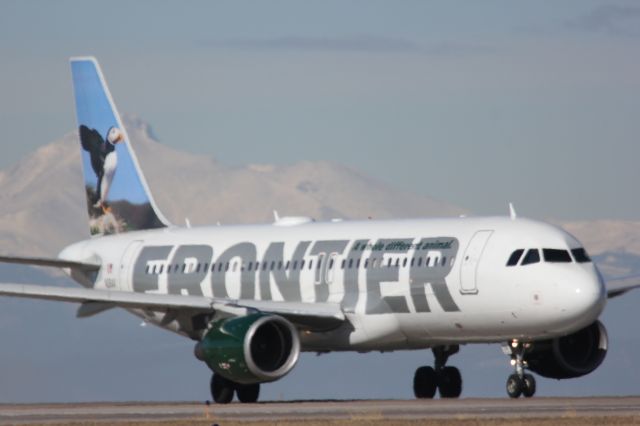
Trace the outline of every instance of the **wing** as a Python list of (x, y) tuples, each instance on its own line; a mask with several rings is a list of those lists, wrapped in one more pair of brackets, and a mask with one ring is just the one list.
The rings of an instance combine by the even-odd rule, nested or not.
[(142, 309), (154, 311), (183, 310), (190, 311), (195, 314), (220, 312), (228, 316), (238, 316), (257, 311), (277, 314), (286, 318), (299, 327), (317, 330), (329, 330), (337, 327), (347, 320), (339, 305), (326, 303), (279, 302), (244, 300), (218, 299), (199, 296), (192, 296), (157, 294), (114, 291), (79, 288), (64, 288), (40, 285), (4, 283), (0, 285), (0, 295), (17, 297), (69, 302), (82, 303), (89, 314), (83, 315), (82, 308), (79, 312), (79, 316), (88, 316), (93, 314), (92, 309), (86, 308), (92, 305), (96, 306), (98, 312), (111, 307), (120, 307), (130, 309)]
[(61, 259), (53, 258), (28, 257), (8, 256), (0, 256), (0, 263), (6, 263), (23, 264), (27, 265), (66, 268), (77, 269), (87, 271), (96, 271), (100, 269), (101, 264), (97, 262), (84, 262), (70, 261)]
[(629, 291), (640, 287), (640, 275), (635, 275), (631, 276), (623, 277), (609, 280), (606, 283), (607, 297), (611, 298), (619, 296)]
[(99, 132), (94, 129), (89, 129), (87, 126), (81, 125), (79, 131), (82, 148), (90, 154), (92, 168), (96, 176), (100, 176), (102, 169), (102, 165), (104, 161), (102, 149), (104, 141)]

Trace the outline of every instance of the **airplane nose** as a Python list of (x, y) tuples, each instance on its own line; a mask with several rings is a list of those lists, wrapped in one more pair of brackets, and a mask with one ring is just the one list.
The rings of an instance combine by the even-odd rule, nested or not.
[(596, 320), (604, 309), (607, 300), (603, 278), (594, 266), (591, 270), (578, 271), (563, 283), (558, 283), (565, 288), (564, 295), (566, 298), (563, 308), (564, 312), (574, 318), (576, 322), (582, 323), (586, 326)]

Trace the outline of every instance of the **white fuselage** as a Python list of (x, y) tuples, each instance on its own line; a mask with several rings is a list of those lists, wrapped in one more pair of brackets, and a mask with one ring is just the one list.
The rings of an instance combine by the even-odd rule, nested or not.
[[(84, 241), (68, 247), (60, 254), (60, 258), (79, 261), (97, 257), (103, 266), (89, 284), (84, 276), (80, 281), (99, 289), (192, 295), (220, 298), (339, 304), (348, 319), (348, 324), (331, 331), (302, 331), (301, 338), (303, 350), (388, 350), (431, 347), (438, 344), (548, 339), (575, 331), (593, 322), (604, 308), (606, 297), (603, 281), (592, 262), (579, 263), (573, 254), (570, 261), (552, 262), (545, 260), (542, 249), (569, 251), (581, 247), (579, 242), (563, 230), (542, 222), (502, 217), (372, 221), (310, 222), (283, 219), (275, 224), (180, 228), (135, 232)], [(190, 336), (189, 326), (183, 322), (140, 311), (136, 313), (164, 327)], [(506, 266), (508, 259), (517, 249), (538, 249), (541, 261), (523, 265)]]

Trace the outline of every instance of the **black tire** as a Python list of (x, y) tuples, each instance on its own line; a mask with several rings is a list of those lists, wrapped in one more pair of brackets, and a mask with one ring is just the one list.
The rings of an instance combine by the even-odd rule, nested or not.
[(527, 398), (531, 397), (535, 394), (536, 390), (536, 382), (534, 376), (530, 374), (525, 374), (522, 380), (523, 384), (522, 389), (522, 395)]
[(233, 382), (217, 374), (213, 374), (210, 385), (212, 397), (215, 402), (221, 404), (227, 404), (232, 401), (234, 396), (235, 386)]
[(508, 394), (510, 398), (519, 398), (522, 393), (524, 386), (523, 381), (517, 374), (513, 374), (508, 377), (506, 385), (507, 394)]
[(236, 395), (241, 403), (254, 403), (258, 401), (260, 390), (260, 384), (253, 384), (249, 385), (239, 385), (236, 390)]
[(441, 398), (457, 398), (461, 395), (462, 387), (462, 379), (459, 370), (455, 367), (448, 366), (443, 368), (438, 375), (438, 387)]
[(419, 399), (432, 399), (435, 395), (437, 387), (437, 379), (435, 371), (431, 366), (422, 366), (417, 369), (414, 376), (413, 388), (415, 397)]

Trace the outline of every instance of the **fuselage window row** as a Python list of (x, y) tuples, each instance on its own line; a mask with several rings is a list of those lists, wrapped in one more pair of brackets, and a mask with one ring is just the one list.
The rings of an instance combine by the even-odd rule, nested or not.
[[(287, 261), (264, 260), (254, 262), (242, 263), (238, 262), (202, 263), (195, 264), (187, 263), (166, 265), (166, 274), (181, 273), (185, 274), (192, 273), (223, 272), (232, 272), (245, 271), (303, 270), (307, 264), (308, 270), (313, 270), (313, 260)], [(340, 265), (340, 269), (372, 269), (385, 267), (390, 268), (403, 268), (416, 266), (421, 267), (443, 267), (447, 265), (447, 257), (412, 257), (409, 261), (409, 257), (389, 257), (385, 265), (382, 258), (367, 258), (363, 262), (359, 259), (343, 259), (339, 262), (335, 260), (335, 256), (330, 256), (326, 268), (332, 270)], [(149, 275), (159, 275), (165, 272), (165, 264), (147, 265), (145, 273)], [(325, 262), (321, 261), (316, 262), (316, 270), (320, 270)], [(456, 258), (451, 256), (449, 262), (452, 267)]]

